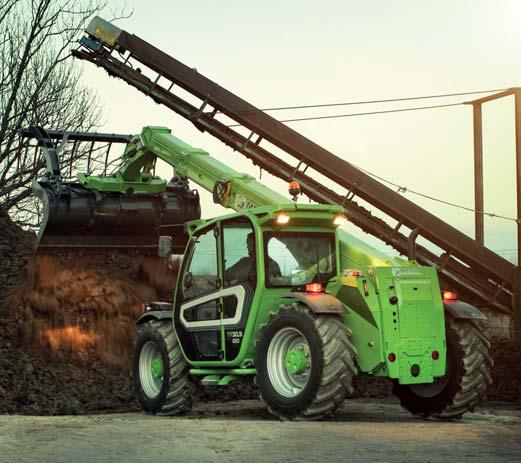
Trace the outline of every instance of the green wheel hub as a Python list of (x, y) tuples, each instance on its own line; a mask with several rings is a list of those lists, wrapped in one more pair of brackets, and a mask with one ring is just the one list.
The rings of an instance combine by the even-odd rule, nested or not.
[(306, 369), (308, 365), (308, 359), (306, 355), (302, 349), (289, 349), (285, 357), (285, 365), (288, 373), (293, 374), (299, 374), (303, 373)]
[(158, 345), (153, 341), (148, 341), (142, 346), (139, 358), (139, 377), (141, 386), (145, 394), (150, 398), (154, 398), (158, 396), (162, 388), (164, 371), (164, 367), (161, 352)]
[(268, 347), (266, 363), (267, 363), (267, 370), (270, 382), (276, 392), (285, 397), (291, 398), (299, 395), (307, 386), (310, 376), (312, 365), (312, 361), (310, 347), (305, 337), (296, 327), (290, 326), (285, 326), (277, 331), (273, 336)]
[(163, 363), (161, 358), (157, 358), (152, 361), (151, 368), (152, 377), (157, 380), (157, 379), (162, 378), (163, 374)]

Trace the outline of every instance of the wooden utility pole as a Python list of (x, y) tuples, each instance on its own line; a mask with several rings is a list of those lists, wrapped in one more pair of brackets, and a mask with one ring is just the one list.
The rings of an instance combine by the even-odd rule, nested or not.
[(473, 105), (473, 120), (474, 142), (474, 177), (475, 199), (475, 239), (479, 244), (484, 245), (484, 212), (483, 175), (483, 149), (482, 126), (482, 103), (477, 103)]
[(514, 337), (521, 346), (521, 89), (516, 89), (515, 94), (515, 116), (516, 162), (516, 181), (517, 215), (517, 266), (514, 272), (514, 280), (513, 282), (514, 296), (513, 319)]

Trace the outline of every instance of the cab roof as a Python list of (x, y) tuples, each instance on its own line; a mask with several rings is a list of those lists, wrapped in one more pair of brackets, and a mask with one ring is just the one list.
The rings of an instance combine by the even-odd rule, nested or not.
[(234, 218), (247, 217), (260, 226), (274, 226), (281, 229), (281, 226), (276, 224), (276, 219), (280, 214), (284, 214), (288, 216), (292, 227), (318, 227), (335, 228), (333, 222), (335, 217), (346, 214), (343, 206), (337, 205), (307, 204), (291, 203), (283, 204), (271, 205), (252, 208), (237, 212), (208, 219), (202, 219), (191, 221), (186, 224), (187, 230), (191, 234), (197, 230), (209, 226), (214, 223), (225, 220), (230, 220)]

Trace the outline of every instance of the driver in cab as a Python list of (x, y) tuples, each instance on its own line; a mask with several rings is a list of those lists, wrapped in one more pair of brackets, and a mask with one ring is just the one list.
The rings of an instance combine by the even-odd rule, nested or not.
[[(256, 272), (255, 239), (254, 232), (247, 234), (246, 245), (247, 243), (248, 256), (242, 258), (225, 271), (225, 278), (226, 282), (230, 283), (247, 282), (255, 284), (257, 276)], [(268, 263), (268, 277), (281, 277), (281, 272), (278, 263), (268, 256), (266, 256)]]

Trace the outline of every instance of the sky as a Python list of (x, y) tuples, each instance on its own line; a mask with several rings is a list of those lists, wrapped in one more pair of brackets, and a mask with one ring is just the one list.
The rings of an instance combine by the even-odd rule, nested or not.
[[(159, 1), (110, 1), (111, 10), (123, 6), (132, 11), (131, 17), (117, 21), (118, 27), (139, 36), (257, 107), (288, 106), (405, 97), (521, 86), (521, 0), (471, 0), (424, 2), (406, 0), (356, 1), (265, 0), (248, 2), (235, 0)], [(288, 123), (293, 128), (347, 161), (409, 189), (469, 207), (474, 204), (472, 108), (466, 105), (447, 108), (379, 115)], [(89, 63), (84, 63), (83, 82), (96, 90), (103, 106), (102, 132), (138, 133), (145, 125), (169, 126), (175, 135), (192, 145), (206, 150), (223, 162), (233, 163), (234, 168), (259, 177), (258, 169), (210, 135), (202, 133), (178, 115), (160, 106), (120, 80), (112, 78)], [(486, 104), (483, 111), (485, 210), (496, 214), (516, 217), (514, 112), (513, 97)], [(472, 100), (473, 96), (446, 99), (319, 109), (294, 110), (272, 113), (277, 119), (370, 111)], [(485, 218), (485, 245), (509, 258), (517, 244), (515, 222), (496, 218)], [(472, 237), (474, 228), (474, 214), (405, 193), (406, 197)], [(202, 194), (203, 217), (222, 213), (223, 209), (213, 204), (209, 194)], [(384, 245), (348, 224), (346, 229), (380, 249), (387, 249)], [(283, 182), (263, 174), (262, 181), (285, 192)], [(171, 171), (164, 169), (160, 174), (168, 177)], [(103, 15), (110, 18), (112, 11), (106, 10)]]

